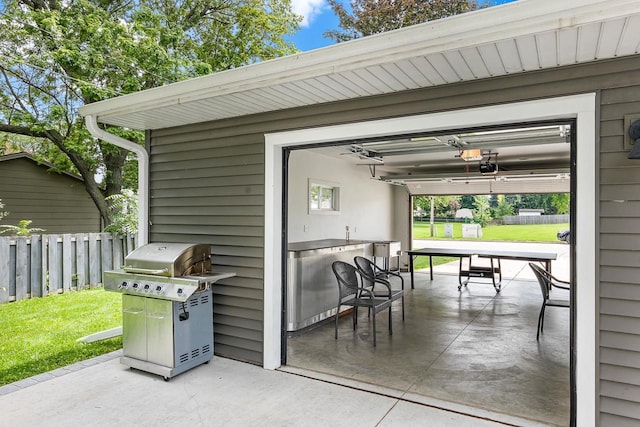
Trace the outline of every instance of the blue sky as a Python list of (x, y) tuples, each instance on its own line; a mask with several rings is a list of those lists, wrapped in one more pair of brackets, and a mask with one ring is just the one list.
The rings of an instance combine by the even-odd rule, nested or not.
[[(329, 30), (338, 29), (338, 20), (328, 4), (325, 0), (292, 0), (292, 5), (295, 12), (303, 17), (301, 28), (291, 39), (299, 50), (306, 51), (333, 44), (332, 40), (323, 37), (323, 33)], [(511, 2), (515, 0), (479, 0), (480, 3), (488, 3), (494, 5)], [(350, 0), (343, 0), (343, 3), (348, 4)]]

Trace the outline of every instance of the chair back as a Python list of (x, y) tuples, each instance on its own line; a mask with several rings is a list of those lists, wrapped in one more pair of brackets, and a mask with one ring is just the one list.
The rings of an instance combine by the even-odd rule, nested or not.
[(356, 256), (354, 260), (356, 267), (362, 279), (362, 287), (370, 287), (374, 286), (375, 278), (375, 274), (374, 265), (372, 261), (366, 258), (361, 256)]
[(337, 279), (340, 302), (344, 298), (358, 293), (358, 286), (359, 284), (357, 276), (357, 268), (343, 261), (336, 261), (332, 263), (332, 269)]
[(529, 265), (535, 274), (537, 279), (545, 301), (549, 298), (549, 290), (551, 289), (552, 283), (551, 279), (549, 276), (548, 272), (541, 267), (533, 263), (529, 263)]

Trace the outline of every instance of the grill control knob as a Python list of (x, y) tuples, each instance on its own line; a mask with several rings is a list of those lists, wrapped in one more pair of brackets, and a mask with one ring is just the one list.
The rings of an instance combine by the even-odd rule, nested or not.
[(183, 289), (182, 288), (178, 288), (177, 292), (179, 296), (180, 295), (183, 293)]
[(162, 291), (162, 287), (161, 286), (157, 286), (155, 290), (157, 291), (155, 292), (160, 292)]
[(139, 285), (138, 283), (134, 283), (132, 287), (136, 289), (140, 286)]
[(144, 290), (149, 290), (150, 286), (149, 284), (145, 284), (144, 286)]
[(124, 280), (120, 286), (121, 289), (124, 288), (128, 287), (127, 286), (127, 282), (125, 281)]

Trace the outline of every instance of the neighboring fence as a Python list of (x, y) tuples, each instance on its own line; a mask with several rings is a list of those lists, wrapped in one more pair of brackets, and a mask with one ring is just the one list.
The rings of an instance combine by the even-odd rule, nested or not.
[(108, 233), (79, 233), (80, 234), (48, 235), (35, 235), (27, 237), (0, 237), (0, 303), (45, 296), (51, 293), (60, 293), (94, 287), (102, 283), (102, 272), (123, 266), (125, 256), (135, 248), (135, 240), (132, 236), (121, 237)]
[(570, 219), (568, 213), (563, 215), (537, 215), (509, 216), (505, 216), (503, 219), (503, 224), (508, 225), (542, 224), (556, 224), (569, 223)]

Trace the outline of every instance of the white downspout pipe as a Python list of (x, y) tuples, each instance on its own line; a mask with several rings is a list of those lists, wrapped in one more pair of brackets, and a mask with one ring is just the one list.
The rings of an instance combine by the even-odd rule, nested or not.
[(149, 187), (147, 179), (149, 164), (149, 157), (148, 153), (144, 147), (138, 144), (105, 131), (98, 127), (97, 120), (94, 115), (86, 115), (85, 121), (87, 128), (92, 136), (133, 152), (137, 155), (138, 163), (138, 208), (139, 212), (138, 219), (138, 245), (141, 246), (148, 243), (148, 211)]

